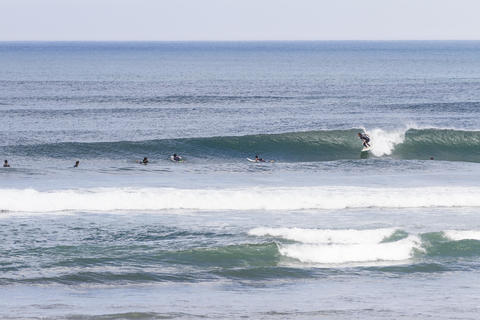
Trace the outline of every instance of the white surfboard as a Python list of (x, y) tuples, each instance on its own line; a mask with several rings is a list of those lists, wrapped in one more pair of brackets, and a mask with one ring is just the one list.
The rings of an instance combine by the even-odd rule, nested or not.
[(366, 152), (371, 150), (372, 148), (371, 144), (370, 147), (365, 147), (360, 151), (362, 152)]
[(246, 158), (249, 162), (264, 163), (273, 163), (276, 161), (274, 160), (270, 160), (258, 161), (254, 160), (256, 159)]

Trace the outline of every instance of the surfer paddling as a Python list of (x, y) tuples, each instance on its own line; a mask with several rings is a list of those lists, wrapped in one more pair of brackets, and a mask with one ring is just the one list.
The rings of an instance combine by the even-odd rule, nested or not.
[(263, 158), (259, 158), (259, 156), (257, 155), (255, 155), (255, 160), (254, 158), (255, 162), (266, 162)]

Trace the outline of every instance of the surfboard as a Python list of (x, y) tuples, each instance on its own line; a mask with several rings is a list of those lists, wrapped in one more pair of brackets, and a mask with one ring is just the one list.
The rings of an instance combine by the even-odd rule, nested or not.
[(371, 150), (372, 148), (372, 146), (368, 147), (362, 147), (364, 148), (360, 151), (362, 152), (366, 152)]
[(276, 160), (271, 160), (257, 161), (253, 159), (249, 158), (245, 158), (250, 162), (265, 163), (274, 163), (275, 161)]

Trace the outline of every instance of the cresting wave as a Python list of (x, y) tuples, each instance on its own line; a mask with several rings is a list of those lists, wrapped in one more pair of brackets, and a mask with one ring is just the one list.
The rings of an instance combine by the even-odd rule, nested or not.
[(480, 207), (480, 187), (446, 187), (388, 188), (381, 188), (350, 186), (323, 186), (321, 187), (262, 187), (215, 189), (140, 188), (103, 188), (39, 191), (32, 189), (0, 189), (0, 210), (5, 211), (31, 212), (80, 211), (150, 210), (183, 209), (206, 210), (290, 210), (313, 209), (334, 209), (380, 207), (391, 208), (426, 207)]
[[(202, 138), (188, 138), (136, 141), (102, 142), (85, 143), (77, 142), (65, 142), (61, 143), (6, 146), (0, 147), (0, 151), (8, 155), (16, 155), (32, 157), (49, 157), (70, 159), (73, 155), (77, 158), (102, 158), (125, 159), (142, 155), (148, 155), (152, 158), (166, 159), (167, 155), (176, 152), (190, 158), (203, 159), (208, 159), (212, 157), (226, 159), (242, 159), (255, 153), (260, 153), (263, 157), (284, 161), (324, 161), (360, 158), (361, 143), (356, 134), (365, 129), (351, 129), (347, 130), (333, 130), (250, 135), (244, 136), (225, 136)], [(409, 128), (401, 130), (370, 129), (365, 131), (371, 136), (373, 147), (370, 156), (378, 157), (387, 156), (399, 159), (428, 159), (432, 157), (439, 160), (466, 161), (480, 162), (480, 131), (466, 131), (447, 129), (417, 129)]]
[(476, 256), (480, 255), (480, 231), (472, 230), (467, 231), (451, 230), (443, 232), (436, 232), (413, 235), (401, 230), (391, 229), (378, 229), (360, 230), (346, 229), (342, 230), (289, 228), (261, 228), (250, 229), (249, 235), (259, 237), (272, 237), (282, 240), (290, 240), (296, 243), (290, 243), (278, 242), (278, 249), (281, 255), (304, 263), (323, 264), (358, 264), (362, 265), (383, 262), (400, 262), (417, 258), (443, 256), (441, 257)]

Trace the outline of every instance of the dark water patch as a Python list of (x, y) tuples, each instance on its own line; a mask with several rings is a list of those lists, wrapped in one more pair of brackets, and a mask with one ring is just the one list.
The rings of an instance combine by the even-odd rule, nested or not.
[[(51, 95), (13, 97), (8, 99), (9, 103), (13, 105), (47, 103), (65, 103), (79, 105), (89, 105), (93, 104), (102, 106), (104, 104), (108, 106), (121, 104), (131, 106), (137, 108), (135, 112), (140, 112), (149, 111), (145, 107), (158, 106), (156, 107), (178, 105), (200, 107), (221, 103), (225, 104), (240, 103), (272, 103), (291, 100), (299, 98), (292, 96), (268, 95), (183, 95), (139, 96), (117, 95), (107, 95), (103, 94), (93, 95)], [(60, 110), (55, 111), (49, 110), (34, 110), (35, 113), (46, 115), (53, 113), (70, 114), (74, 111), (76, 113), (103, 113), (107, 112), (115, 114), (120, 113), (130, 113), (135, 111), (131, 108), (112, 108), (104, 109), (100, 108), (90, 109), (82, 109), (78, 108), (74, 110)], [(19, 111), (26, 112), (26, 110), (12, 110), (17, 114)], [(308, 97), (311, 99), (316, 97)]]
[(433, 232), (431, 233), (426, 233), (421, 235), (422, 242), (422, 246), (425, 251), (425, 255), (432, 257), (476, 257), (480, 256), (480, 241), (473, 239), (452, 240), (446, 237), (443, 232)]
[(431, 256), (452, 257), (475, 257), (480, 256), (480, 241), (476, 240), (464, 239), (465, 240), (442, 242), (444, 243), (435, 243), (434, 245), (428, 246), (426, 248), (427, 255)]
[(206, 273), (201, 273), (163, 272), (146, 272), (140, 271), (120, 272), (92, 272), (88, 271), (82, 272), (74, 272), (66, 274), (60, 274), (55, 276), (11, 278), (0, 277), (0, 285), (21, 284), (57, 284), (68, 285), (91, 284), (102, 284), (109, 285), (113, 284), (118, 285), (139, 284), (166, 282), (186, 282), (191, 283), (203, 281), (210, 281), (215, 279), (215, 277)]
[(224, 269), (216, 271), (213, 271), (214, 274), (231, 279), (242, 280), (260, 280), (283, 279), (302, 279), (311, 278), (315, 277), (317, 273), (312, 269), (308, 269), (285, 267), (254, 267), (252, 268), (242, 268)]
[(263, 244), (253, 244), (235, 245), (213, 248), (203, 248), (180, 251), (165, 252), (156, 256), (167, 263), (176, 264), (198, 266), (205, 268), (206, 267), (232, 268), (233, 267), (261, 267), (276, 266), (281, 258), (276, 243), (267, 243)]
[(384, 273), (404, 274), (419, 273), (434, 273), (451, 271), (452, 269), (440, 263), (430, 262), (432, 263), (417, 263), (405, 265), (379, 266), (381, 267), (366, 267), (362, 269), (372, 271), (378, 271)]
[[(461, 112), (464, 113), (469, 113), (476, 114), (480, 108), (480, 102), (463, 101), (461, 102), (456, 102), (434, 103), (422, 103), (400, 104), (388, 105), (388, 109), (389, 108), (393, 110), (402, 112), (407, 111), (437, 113), (443, 112), (444, 113), (452, 113), (457, 114)], [(472, 85), (472, 79), (466, 79), (464, 83), (466, 85)], [(478, 82), (474, 84), (478, 86)]]

